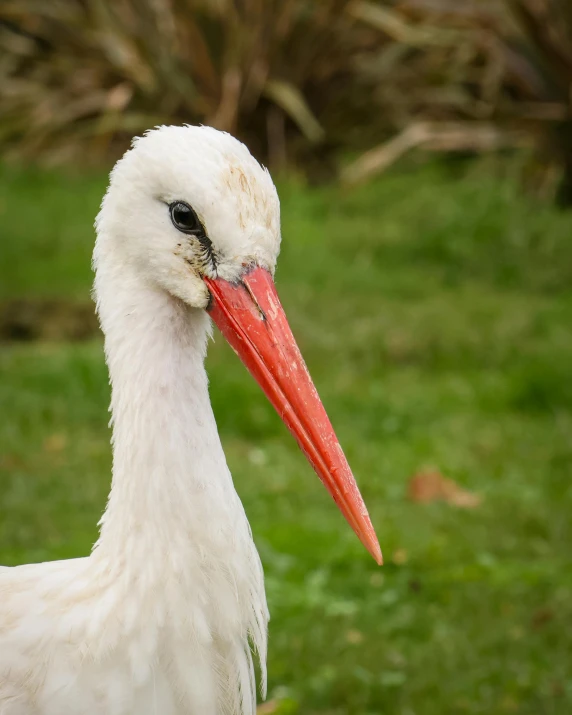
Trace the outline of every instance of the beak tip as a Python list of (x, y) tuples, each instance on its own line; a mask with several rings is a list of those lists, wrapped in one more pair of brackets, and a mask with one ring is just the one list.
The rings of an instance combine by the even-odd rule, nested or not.
[(376, 539), (367, 547), (369, 552), (377, 564), (377, 565), (382, 566), (384, 562), (382, 553), (379, 544)]

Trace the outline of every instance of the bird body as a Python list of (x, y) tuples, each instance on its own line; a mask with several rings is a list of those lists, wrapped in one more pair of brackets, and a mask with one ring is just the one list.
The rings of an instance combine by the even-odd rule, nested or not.
[(133, 286), (113, 293), (113, 326), (106, 331), (106, 349), (113, 386), (114, 458), (113, 483), (98, 542), (89, 558), (15, 567), (0, 572), (0, 711), (4, 715), (35, 714), (37, 701), (51, 704), (38, 710), (42, 715), (113, 714), (237, 713), (253, 711), (249, 635), (265, 661), (267, 612), (261, 566), (244, 512), (227, 467), (208, 396), (207, 378), (203, 363), (210, 326), (205, 313), (143, 286), (138, 297)]
[[(0, 715), (251, 715), (257, 708), (251, 646), (260, 660), (264, 690), (268, 614), (261, 565), (244, 511), (227, 466), (210, 403), (204, 360), (211, 327), (207, 307), (224, 333), (233, 317), (235, 293), (253, 302), (253, 316), (240, 313), (231, 327), (238, 335), (241, 319), (248, 329), (238, 336), (244, 343), (250, 327), (266, 329), (280, 312), (277, 299), (260, 288), (273, 271), (280, 239), (278, 198), (269, 176), (238, 141), (227, 135), (205, 127), (167, 127), (148, 133), (116, 166), (97, 221), (95, 299), (105, 339), (105, 350), (112, 388), (113, 462), (112, 485), (98, 540), (89, 557), (0, 569)], [(319, 445), (309, 456), (316, 469), (337, 474), (338, 468), (316, 464), (327, 449)], [(360, 535), (364, 508), (358, 505), (347, 518)], [(265, 374), (257, 378), (271, 399), (272, 378)], [(335, 499), (352, 504), (355, 496), (350, 487)], [(263, 343), (254, 360), (277, 343), (273, 337), (270, 348)], [(293, 357), (291, 369), (303, 370)]]

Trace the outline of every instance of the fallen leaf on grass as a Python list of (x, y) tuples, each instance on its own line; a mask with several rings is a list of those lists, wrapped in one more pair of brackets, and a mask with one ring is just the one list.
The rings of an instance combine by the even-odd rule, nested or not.
[(408, 498), (412, 501), (419, 503), (428, 503), (436, 501), (444, 501), (453, 506), (461, 508), (472, 509), (478, 507), (483, 499), (477, 494), (465, 490), (452, 480), (444, 477), (438, 470), (421, 470), (411, 478), (408, 485)]

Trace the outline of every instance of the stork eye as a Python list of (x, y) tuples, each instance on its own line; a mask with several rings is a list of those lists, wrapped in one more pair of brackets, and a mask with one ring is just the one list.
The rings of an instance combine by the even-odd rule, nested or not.
[(205, 235), (204, 229), (194, 210), (188, 204), (178, 201), (169, 205), (170, 214), (173, 225), (180, 231), (187, 234), (200, 235)]

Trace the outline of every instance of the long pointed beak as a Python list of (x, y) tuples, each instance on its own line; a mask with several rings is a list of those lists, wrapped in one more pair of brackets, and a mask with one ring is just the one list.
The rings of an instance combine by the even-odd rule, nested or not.
[(212, 297), (208, 310), (215, 323), (262, 389), (296, 440), (357, 536), (378, 564), (382, 564), (381, 550), (366, 508), (350, 468), (312, 381), (283, 311), (270, 272), (260, 267), (254, 267), (243, 275), (239, 282), (232, 283), (220, 278), (214, 279), (204, 278)]

